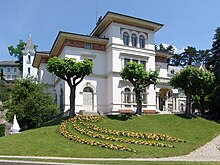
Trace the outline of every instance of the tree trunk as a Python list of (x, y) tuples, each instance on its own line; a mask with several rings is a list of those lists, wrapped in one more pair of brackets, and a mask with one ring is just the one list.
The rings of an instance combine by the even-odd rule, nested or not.
[(203, 96), (200, 96), (200, 108), (201, 116), (205, 117), (203, 116), (205, 116), (205, 111), (204, 100), (205, 100)]
[(70, 89), (70, 107), (69, 116), (70, 118), (75, 116), (75, 96), (76, 86), (71, 86)]
[(141, 94), (139, 90), (135, 90), (136, 94), (136, 98), (137, 106), (136, 114), (141, 115), (142, 113), (142, 105)]
[(191, 117), (191, 94), (188, 92), (186, 95), (186, 109), (185, 113), (186, 117)]

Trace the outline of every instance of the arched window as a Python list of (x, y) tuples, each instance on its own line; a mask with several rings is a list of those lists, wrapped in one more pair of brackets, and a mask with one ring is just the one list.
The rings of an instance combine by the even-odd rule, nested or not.
[(93, 92), (92, 88), (88, 87), (85, 87), (83, 90), (83, 92), (88, 92), (93, 93)]
[(139, 38), (140, 49), (141, 48), (145, 48), (145, 40), (144, 36), (141, 35)]
[(132, 46), (136, 47), (137, 45), (137, 36), (134, 34), (133, 33), (131, 37), (132, 45)]
[(124, 32), (123, 35), (123, 41), (124, 45), (129, 45), (129, 34), (126, 32)]
[(124, 103), (130, 103), (131, 101), (131, 92), (129, 88), (125, 88), (124, 93)]

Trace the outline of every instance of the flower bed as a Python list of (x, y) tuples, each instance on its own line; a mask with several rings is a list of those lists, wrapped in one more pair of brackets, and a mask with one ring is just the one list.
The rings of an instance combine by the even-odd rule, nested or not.
[(127, 151), (132, 152), (136, 152), (135, 150), (131, 149), (126, 146), (122, 145), (119, 145), (108, 143), (101, 141), (97, 141), (84, 138), (83, 138), (79, 136), (73, 135), (70, 131), (69, 133), (66, 129), (67, 124), (71, 123), (70, 122), (74, 123), (76, 121), (77, 117), (73, 117), (75, 118), (72, 118), (68, 120), (67, 120), (62, 123), (61, 124), (58, 129), (58, 132), (66, 138), (70, 140), (75, 141), (82, 144), (86, 144), (88, 145), (100, 147), (107, 148), (115, 150)]
[(136, 138), (146, 139), (153, 140), (157, 140), (173, 142), (186, 142), (185, 140), (174, 137), (169, 136), (167, 135), (156, 133), (149, 133), (137, 132), (121, 131), (108, 129), (99, 127), (95, 125), (85, 122), (84, 117), (79, 116), (78, 119), (82, 125), (83, 124), (86, 128), (99, 132), (112, 135), (124, 136)]
[[(136, 132), (122, 131), (108, 129), (99, 127), (95, 125), (89, 123), (94, 123), (99, 121), (99, 117), (97, 116), (93, 116), (79, 115), (75, 117), (67, 120), (62, 123), (61, 124), (58, 129), (58, 132), (65, 137), (70, 140), (72, 140), (82, 144), (86, 144), (88, 145), (106, 148), (117, 150), (120, 150), (132, 152), (136, 152), (136, 151), (124, 145), (120, 145), (108, 143), (101, 141), (92, 140), (88, 139), (78, 136), (74, 135), (66, 130), (66, 126), (70, 123), (72, 123), (73, 128), (82, 134), (84, 134), (90, 137), (122, 143), (134, 144), (143, 145), (153, 146), (174, 148), (174, 146), (167, 144), (162, 143), (157, 141), (181, 142), (186, 142), (186, 141), (178, 138), (169, 136), (167, 135), (151, 133)], [(88, 129), (81, 128), (79, 124), (76, 123), (80, 123)], [(111, 135), (121, 136), (123, 137), (108, 136)], [(135, 140), (139, 138), (143, 140)], [(131, 137), (129, 138), (124, 138), (126, 137)]]

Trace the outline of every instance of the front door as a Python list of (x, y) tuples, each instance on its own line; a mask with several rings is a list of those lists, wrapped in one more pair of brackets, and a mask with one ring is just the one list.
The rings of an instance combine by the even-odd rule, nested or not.
[(89, 87), (85, 87), (83, 91), (83, 106), (85, 111), (93, 111), (93, 90)]

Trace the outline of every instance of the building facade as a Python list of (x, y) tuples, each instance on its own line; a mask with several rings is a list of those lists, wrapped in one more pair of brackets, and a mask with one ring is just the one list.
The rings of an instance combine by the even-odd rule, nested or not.
[(92, 74), (85, 77), (83, 81), (77, 86), (76, 93), (76, 113), (82, 110), (88, 112), (97, 112), (101, 114), (113, 114), (125, 109), (135, 111), (136, 107), (134, 88), (130, 82), (122, 80), (119, 74), (123, 67), (130, 61), (142, 64), (147, 71), (152, 70), (159, 70), (159, 82), (156, 87), (156, 88), (151, 84), (142, 95), (143, 99), (143, 111), (147, 111), (152, 110), (164, 112), (165, 111), (175, 112), (180, 111), (181, 98), (179, 96), (179, 89), (174, 89), (168, 85), (169, 80), (174, 72), (178, 69), (174, 68), (168, 67), (167, 60), (171, 55), (169, 54), (155, 51), (155, 33), (164, 26), (159, 23), (111, 12), (108, 12), (97, 24), (90, 35), (86, 35), (64, 32), (59, 32), (57, 37), (50, 52), (37, 52), (34, 59), (33, 66), (38, 69), (38, 74), (39, 82), (50, 83), (48, 84), (54, 85), (54, 89), (56, 94), (56, 100), (59, 105), (61, 110), (66, 111), (69, 109), (69, 99), (70, 91), (67, 83), (54, 75), (50, 74), (46, 69), (46, 64), (48, 59), (55, 56), (62, 58), (74, 58), (79, 61), (86, 59), (93, 61), (93, 67)]
[(11, 90), (17, 78), (21, 77), (21, 73), (19, 69), (19, 63), (15, 61), (0, 61), (0, 69), (3, 75), (3, 79), (6, 83), (6, 85), (9, 91), (10, 90)]

